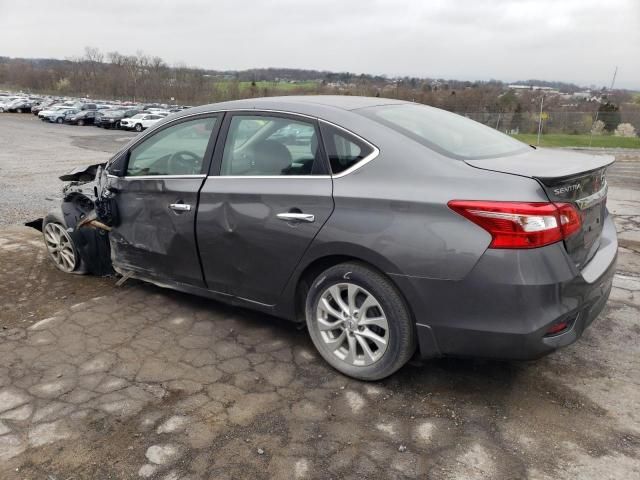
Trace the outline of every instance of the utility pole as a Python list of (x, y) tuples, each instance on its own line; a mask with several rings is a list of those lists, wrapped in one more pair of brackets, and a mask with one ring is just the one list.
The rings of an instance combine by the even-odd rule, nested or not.
[(540, 145), (540, 141), (542, 126), (542, 117), (544, 98), (544, 94), (542, 94), (541, 99), (540, 110), (539, 117), (539, 121), (537, 137), (537, 144), (535, 145), (539, 146)]
[(609, 87), (609, 91), (612, 91), (614, 86), (617, 74), (618, 66), (616, 66), (614, 72), (610, 88)]

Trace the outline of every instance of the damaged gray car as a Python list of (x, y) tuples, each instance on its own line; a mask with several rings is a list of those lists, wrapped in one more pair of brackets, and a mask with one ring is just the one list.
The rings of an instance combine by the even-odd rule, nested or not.
[(44, 219), (41, 227), (50, 257), (59, 269), (69, 273), (117, 274), (238, 305), (306, 324), (314, 345), (329, 364), (347, 375), (366, 380), (382, 379), (399, 369), (418, 351), (423, 358), (456, 355), (532, 360), (576, 341), (603, 309), (610, 292), (617, 254), (616, 232), (606, 206), (606, 170), (613, 158), (532, 148), (494, 130), (451, 113), (412, 103), (378, 98), (311, 96), (243, 100), (199, 107), (172, 115), (136, 138), (107, 163), (78, 170), (60, 178), (66, 182), (62, 206)]

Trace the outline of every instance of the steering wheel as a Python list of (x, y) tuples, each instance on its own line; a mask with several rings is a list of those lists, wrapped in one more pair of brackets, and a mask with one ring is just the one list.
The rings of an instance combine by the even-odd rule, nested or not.
[(199, 169), (201, 161), (201, 157), (194, 153), (189, 151), (177, 151), (171, 155), (167, 162), (167, 171), (175, 175), (187, 175), (200, 173)]

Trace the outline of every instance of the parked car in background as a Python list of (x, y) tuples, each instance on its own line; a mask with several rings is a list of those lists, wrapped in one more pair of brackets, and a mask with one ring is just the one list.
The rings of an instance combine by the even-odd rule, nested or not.
[(106, 110), (102, 112), (102, 115), (96, 116), (95, 123), (96, 126), (104, 128), (119, 128), (121, 121), (125, 118), (129, 118), (139, 113), (139, 110), (135, 109), (123, 110), (125, 109), (114, 109), (112, 110)]
[(159, 121), (166, 117), (166, 115), (150, 113), (152, 114), (140, 113), (130, 118), (125, 118), (120, 121), (120, 128), (128, 130), (134, 130), (140, 132), (150, 127)]
[(9, 112), (22, 113), (26, 113), (30, 112), (32, 107), (35, 101), (28, 98), (19, 98), (10, 103), (6, 106), (5, 111)]
[(44, 119), (52, 123), (56, 123), (60, 124), (64, 123), (67, 118), (79, 112), (77, 109), (69, 107), (64, 107), (59, 109), (52, 111), (45, 115), (44, 114)]
[(82, 110), (75, 113), (67, 115), (64, 121), (69, 124), (81, 126), (88, 125), (93, 125), (96, 117), (96, 110)]
[(31, 113), (32, 113), (37, 116), (41, 111), (53, 106), (57, 103), (53, 100), (45, 100), (40, 103), (31, 107)]
[(533, 360), (576, 341), (601, 312), (611, 291), (617, 256), (616, 230), (607, 208), (606, 172), (614, 157), (531, 147), (472, 120), (438, 109), (399, 100), (348, 96), (308, 96), (241, 100), (199, 107), (164, 119), (118, 152), (109, 162), (78, 170), (60, 179), (76, 182), (67, 188), (63, 205), (44, 219), (43, 232), (49, 255), (59, 269), (69, 272), (99, 271), (112, 266), (119, 274), (305, 323), (318, 353), (337, 370), (360, 380), (379, 380), (397, 371), (418, 349), (423, 358), (454, 355)]
[(78, 110), (97, 110), (97, 104), (93, 103), (86, 103), (80, 102), (76, 107), (80, 109)]
[(43, 121), (47, 120), (47, 117), (53, 113), (59, 110), (71, 108), (72, 107), (65, 106), (58, 104), (54, 104), (44, 108), (38, 112), (38, 117)]
[(15, 96), (8, 96), (4, 97), (0, 97), (0, 113), (7, 111), (10, 105), (17, 100), (21, 100), (25, 99), (23, 97)]

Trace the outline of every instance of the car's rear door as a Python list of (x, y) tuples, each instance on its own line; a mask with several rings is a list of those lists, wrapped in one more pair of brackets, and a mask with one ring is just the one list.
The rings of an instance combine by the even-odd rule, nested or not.
[(177, 120), (147, 135), (126, 152), (127, 158), (126, 173), (121, 177), (110, 177), (109, 181), (117, 206), (119, 221), (110, 234), (113, 265), (123, 271), (133, 271), (139, 276), (158, 281), (175, 282), (204, 287), (195, 238), (195, 217), (197, 208), (198, 192), (206, 177), (219, 124), (219, 115), (201, 115)]
[(197, 238), (206, 282), (210, 289), (266, 305), (274, 304), (304, 252), (333, 211), (332, 180), (329, 174), (319, 138), (317, 122), (313, 119), (302, 116), (251, 111), (228, 113), (221, 131), (211, 171), (201, 191), (197, 222)]

